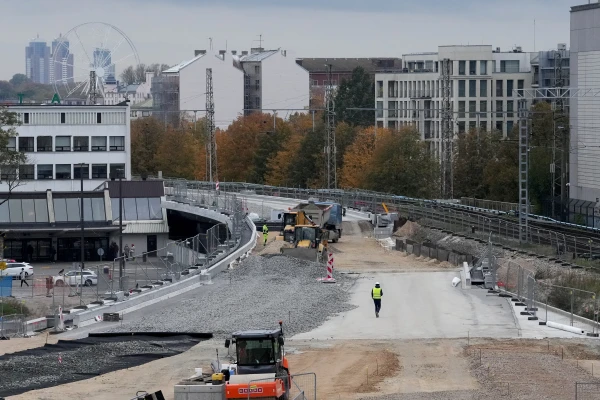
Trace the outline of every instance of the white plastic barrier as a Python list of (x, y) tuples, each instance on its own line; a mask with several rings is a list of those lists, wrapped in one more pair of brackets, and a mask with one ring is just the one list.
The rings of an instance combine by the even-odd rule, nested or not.
[(551, 321), (546, 321), (546, 326), (553, 328), (562, 330), (577, 334), (581, 334), (582, 335), (586, 333), (583, 329), (574, 327), (572, 326), (562, 324), (553, 322)]

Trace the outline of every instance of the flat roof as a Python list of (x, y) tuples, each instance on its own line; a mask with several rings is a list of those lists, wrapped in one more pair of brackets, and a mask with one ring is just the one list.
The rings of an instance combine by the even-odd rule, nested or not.
[(576, 6), (572, 6), (571, 8), (571, 12), (585, 11), (588, 10), (600, 8), (600, 3), (589, 3), (591, 4), (587, 4)]

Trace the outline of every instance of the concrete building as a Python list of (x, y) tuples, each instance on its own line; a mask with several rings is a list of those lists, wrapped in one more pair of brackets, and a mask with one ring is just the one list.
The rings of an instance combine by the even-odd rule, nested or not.
[(403, 71), (375, 73), (375, 106), (378, 110), (375, 119), (378, 126), (394, 129), (411, 125), (416, 126), (424, 140), (430, 142), (430, 148), (439, 154), (441, 150), (442, 119), (441, 66), (444, 59), (451, 59), (452, 65), (450, 80), (452, 87), (451, 101), (454, 118), (453, 128), (456, 134), (478, 127), (489, 131), (495, 129), (507, 136), (517, 124), (517, 99), (513, 94), (513, 89), (531, 88), (531, 55), (518, 48), (508, 52), (503, 52), (498, 48), (494, 49), (491, 45), (476, 45), (472, 46), (440, 46), (437, 53), (424, 53), (403, 55)]
[(50, 61), (51, 64), (50, 69), (49, 83), (53, 83), (56, 81), (64, 83), (72, 82), (74, 75), (74, 55), (70, 52), (69, 45), (69, 41), (61, 36), (52, 41), (52, 49)]
[[(542, 51), (532, 54), (531, 62), (532, 68), (532, 80), (531, 87), (539, 90), (535, 93), (540, 93), (544, 89), (557, 87), (557, 83), (562, 83), (563, 87), (570, 87), (570, 52), (567, 48), (566, 44), (560, 42), (555, 50)], [(566, 110), (568, 110), (569, 102), (566, 98), (565, 103)], [(552, 100), (543, 100), (550, 102)], [(560, 72), (563, 74), (559, 76)]]
[(45, 41), (40, 40), (38, 35), (37, 39), (33, 39), (25, 49), (25, 75), (35, 83), (50, 84), (50, 68), (51, 52)]
[[(592, 204), (598, 203), (600, 198), (600, 149), (599, 145), (600, 115), (598, 111), (600, 103), (596, 97), (575, 97), (570, 99), (570, 145), (571, 151), (569, 159), (569, 195), (572, 200), (581, 200), (588, 203), (583, 208), (588, 208)], [(600, 77), (597, 72), (600, 67), (600, 2), (571, 7), (570, 22), (570, 73), (571, 87), (596, 92), (600, 91)]]
[(106, 82), (104, 86), (104, 96), (103, 101), (104, 105), (116, 105), (128, 99), (130, 106), (144, 102), (151, 99), (151, 89), (152, 81), (154, 78), (155, 72), (146, 72), (145, 76), (146, 76), (145, 82), (137, 84), (125, 85), (113, 79)]
[(196, 50), (194, 58), (162, 72), (161, 76), (154, 78), (151, 91), (154, 105), (153, 114), (160, 118), (174, 115), (179, 118), (178, 112), (186, 112), (188, 118), (201, 118), (205, 116), (206, 102), (206, 68), (212, 68), (214, 100), (215, 106), (215, 122), (217, 127), (226, 128), (237, 118), (246, 112), (258, 109), (308, 109), (310, 94), (309, 85), (309, 72), (295, 63), (295, 58), (285, 50), (264, 50), (257, 47), (249, 53), (245, 50), (240, 54), (236, 51), (229, 52), (222, 50), (217, 54), (211, 54), (203, 50)]
[[(27, 105), (8, 105), (8, 110), (17, 114), (21, 124), (17, 127), (18, 137), (11, 138), (8, 145), (9, 149), (26, 152), (28, 160), (27, 165), (19, 165), (17, 175), (21, 184), (14, 190), (32, 192), (45, 191), (49, 189), (56, 191), (80, 191), (80, 177), (84, 178), (84, 190), (94, 190), (113, 174), (124, 170), (126, 179), (131, 177), (130, 111), (127, 105), (104, 106)], [(14, 172), (2, 170), (1, 175), (0, 192), (8, 191), (6, 178)]]

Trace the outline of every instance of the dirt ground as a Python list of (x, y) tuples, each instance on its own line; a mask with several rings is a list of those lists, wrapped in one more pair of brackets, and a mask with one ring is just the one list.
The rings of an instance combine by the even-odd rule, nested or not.
[(27, 338), (12, 338), (9, 340), (0, 340), (0, 356), (3, 355), (26, 350), (39, 347), (44, 346), (45, 343), (54, 344), (58, 341), (58, 336), (45, 333), (41, 333), (35, 336)]

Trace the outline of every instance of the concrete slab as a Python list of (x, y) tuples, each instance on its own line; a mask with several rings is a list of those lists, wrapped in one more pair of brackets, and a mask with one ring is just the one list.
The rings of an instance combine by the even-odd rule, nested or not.
[[(522, 307), (517, 307), (508, 299), (475, 287), (470, 290), (463, 290), (459, 287), (452, 287), (451, 279), (460, 275), (459, 271), (439, 272), (379, 273), (364, 275), (354, 286), (351, 301), (357, 308), (334, 317), (315, 330), (294, 336), (292, 340), (363, 339), (407, 339), (475, 337), (511, 338), (522, 337), (574, 337), (575, 335), (538, 325), (538, 321), (528, 321), (526, 316), (518, 315)], [(382, 285), (384, 293), (380, 318), (376, 318), (370, 292), (375, 281), (379, 281)]]

